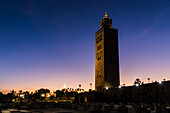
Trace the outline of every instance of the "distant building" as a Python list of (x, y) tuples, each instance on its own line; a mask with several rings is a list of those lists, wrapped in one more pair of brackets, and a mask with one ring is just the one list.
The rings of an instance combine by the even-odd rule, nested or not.
[(107, 13), (105, 11), (105, 15), (104, 17), (100, 22), (100, 28), (95, 34), (95, 90), (101, 92), (105, 90), (103, 89), (111, 88), (119, 86), (120, 82), (119, 77), (119, 61), (118, 42), (118, 29), (112, 28), (112, 19), (108, 17)]
[(156, 104), (165, 105), (166, 103), (170, 103), (170, 81), (162, 81), (156, 82), (156, 81), (152, 83), (146, 83), (130, 86), (124, 86), (113, 88), (109, 88), (103, 92), (97, 92), (93, 91), (80, 93), (80, 95), (84, 95), (84, 96), (88, 102), (112, 102), (116, 104), (120, 103), (129, 104), (127, 103), (133, 104), (133, 103), (146, 105), (150, 104), (151, 105), (155, 103)]
[(147, 103), (169, 103), (170, 101), (170, 89), (169, 91), (170, 85), (170, 81), (158, 81), (160, 82), (156, 82), (150, 83), (142, 84), (130, 86), (124, 86), (116, 88), (111, 88), (108, 90), (104, 92), (108, 94), (108, 95), (112, 95), (114, 99), (115, 102), (129, 102), (142, 103), (140, 102)]

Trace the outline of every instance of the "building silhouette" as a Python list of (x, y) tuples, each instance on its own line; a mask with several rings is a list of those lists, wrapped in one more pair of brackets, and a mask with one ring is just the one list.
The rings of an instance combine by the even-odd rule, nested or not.
[(110, 88), (110, 89), (105, 91), (105, 94), (112, 95), (115, 102), (122, 102), (127, 103), (125, 102), (136, 103), (151, 103), (149, 104), (156, 103), (161, 103), (159, 104), (169, 103), (170, 101), (170, 89), (169, 91), (170, 85), (170, 81), (160, 81), (158, 82), (156, 81), (152, 83), (148, 83), (142, 84), (142, 83), (138, 85), (127, 86), (123, 86), (116, 88)]
[(119, 61), (118, 42), (118, 29), (112, 28), (112, 19), (108, 17), (107, 12), (105, 12), (105, 16), (103, 18), (100, 22), (100, 28), (95, 34), (95, 90), (101, 92), (105, 90), (103, 89), (111, 88), (119, 86), (120, 82), (119, 77)]

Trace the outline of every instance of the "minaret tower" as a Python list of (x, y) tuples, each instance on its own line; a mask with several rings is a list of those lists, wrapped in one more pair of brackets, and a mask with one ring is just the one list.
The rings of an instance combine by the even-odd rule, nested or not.
[(103, 18), (100, 22), (100, 28), (95, 34), (95, 90), (101, 92), (102, 92), (107, 88), (113, 88), (118, 87), (120, 83), (119, 76), (119, 60), (118, 41), (118, 29), (112, 28), (112, 19), (108, 17), (107, 12), (105, 12), (105, 16)]

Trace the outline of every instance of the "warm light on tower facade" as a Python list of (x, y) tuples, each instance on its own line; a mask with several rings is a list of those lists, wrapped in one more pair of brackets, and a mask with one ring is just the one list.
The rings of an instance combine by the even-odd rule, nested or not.
[(107, 14), (107, 12), (105, 12), (105, 16), (104, 17), (100, 22), (100, 28), (95, 34), (95, 90), (100, 92), (103, 91), (104, 88), (118, 87), (120, 83), (119, 80), (119, 61), (118, 42), (118, 30), (113, 28), (112, 27), (112, 19), (109, 18)]

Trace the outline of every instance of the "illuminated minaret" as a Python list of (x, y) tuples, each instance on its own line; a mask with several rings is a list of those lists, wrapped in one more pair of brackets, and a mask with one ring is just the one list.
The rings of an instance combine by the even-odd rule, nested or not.
[(103, 18), (100, 22), (100, 28), (95, 34), (95, 90), (100, 92), (104, 91), (105, 88), (113, 88), (119, 86), (120, 82), (119, 77), (119, 60), (118, 41), (118, 29), (112, 28), (112, 19), (108, 17), (107, 12), (105, 12), (105, 16)]

